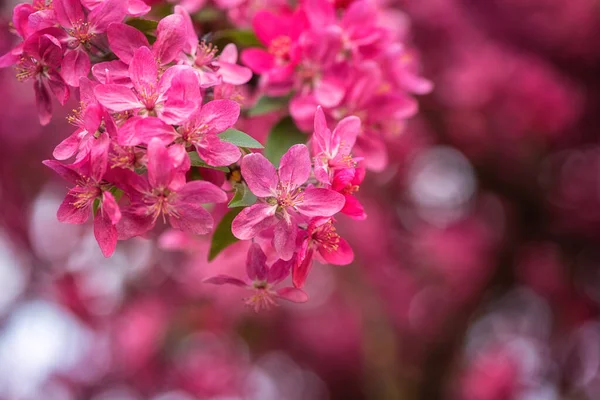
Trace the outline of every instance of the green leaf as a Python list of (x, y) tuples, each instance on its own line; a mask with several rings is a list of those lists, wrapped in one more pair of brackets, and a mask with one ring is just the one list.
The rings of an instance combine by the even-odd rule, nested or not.
[(231, 128), (218, 135), (221, 140), (225, 142), (231, 143), (239, 147), (260, 149), (264, 148), (262, 144), (247, 134), (235, 129)]
[(209, 165), (202, 160), (196, 152), (188, 152), (188, 155), (190, 158), (191, 165), (195, 167), (200, 167), (213, 169), (228, 173), (230, 171), (228, 167), (218, 167)]
[(298, 129), (291, 118), (288, 116), (279, 121), (272, 129), (268, 137), (264, 152), (265, 157), (277, 167), (279, 164), (281, 156), (293, 145), (307, 142), (307, 135)]
[(240, 207), (231, 210), (225, 215), (216, 227), (211, 243), (208, 260), (211, 261), (226, 248), (239, 240), (232, 234), (231, 229), (232, 222), (237, 215), (244, 209)]
[(244, 207), (252, 205), (256, 202), (257, 198), (249, 189), (246, 184), (242, 183), (237, 185), (235, 189), (236, 190), (235, 194), (231, 200), (228, 205), (229, 208), (240, 207)]
[(156, 39), (156, 30), (158, 25), (158, 21), (136, 18), (132, 18), (128, 20), (127, 19), (126, 24), (135, 28), (145, 34), (151, 45)]
[(262, 96), (258, 101), (254, 107), (249, 110), (247, 114), (250, 116), (257, 116), (266, 114), (275, 111), (280, 110), (285, 108), (289, 102), (290, 98), (289, 96), (281, 97), (276, 97)]
[(228, 42), (232, 42), (241, 47), (262, 47), (262, 43), (257, 38), (253, 31), (247, 30), (227, 29), (215, 33), (215, 42), (220, 45), (223, 41), (226, 45)]
[(99, 198), (95, 198), (93, 202), (93, 206), (92, 209), (93, 213), (93, 217), (95, 217), (100, 207), (100, 205), (101, 203)]

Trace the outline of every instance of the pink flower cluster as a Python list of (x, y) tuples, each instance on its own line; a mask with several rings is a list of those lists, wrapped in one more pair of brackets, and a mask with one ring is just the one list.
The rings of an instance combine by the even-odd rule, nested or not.
[(405, 26), (404, 15), (389, 10), (373, 1), (334, 2), (321, 0), (303, 0), (295, 10), (282, 7), (258, 12), (254, 15), (252, 26), (264, 48), (249, 48), (242, 53), (242, 61), (261, 77), (260, 88), (267, 96), (291, 96), (289, 110), (296, 123), (301, 129), (309, 131), (316, 108), (321, 105), (328, 118), (337, 121), (351, 115), (359, 116), (363, 123), (363, 130), (357, 141), (356, 153), (364, 157), (367, 169), (381, 171), (388, 163), (386, 141), (402, 133), (407, 119), (415, 115), (418, 107), (411, 94), (427, 94), (432, 88), (432, 84), (419, 76), (417, 58), (404, 42)]
[[(353, 157), (353, 149), (363, 153), (369, 140), (377, 142), (380, 123), (412, 115), (417, 107), (404, 91), (425, 92), (429, 85), (414, 74), (391, 32), (380, 26), (376, 8), (363, 1), (354, 2), (338, 22), (333, 5), (320, 1), (306, 1), (297, 11), (277, 15), (266, 11), (255, 15), (254, 30), (267, 49), (251, 48), (244, 50), (242, 60), (261, 76), (259, 94), (294, 92), (289, 109), (299, 125), (305, 127), (308, 116), (315, 129), (307, 145), (298, 143), (285, 151), (277, 169), (263, 154), (249, 150), (264, 147), (249, 135), (234, 129), (251, 86), (252, 70), (237, 63), (238, 49), (230, 42), (220, 52), (214, 44), (199, 39), (191, 15), (181, 6), (143, 31), (132, 26), (151, 9), (139, 0), (119, 1), (56, 0), (51, 3), (20, 4), (14, 10), (13, 25), (23, 41), (0, 59), (0, 66), (16, 65), (18, 79), (33, 81), (41, 124), (48, 124), (52, 116), (51, 94), (64, 105), (72, 93), (79, 98), (79, 106), (68, 119), (76, 130), (54, 148), (54, 159), (43, 162), (72, 185), (56, 215), (62, 223), (83, 224), (93, 217), (94, 235), (105, 257), (113, 255), (118, 241), (148, 235), (161, 222), (187, 234), (206, 235), (216, 228), (212, 204), (231, 202), (229, 208), (243, 207), (232, 221), (229, 240), (261, 241), (252, 245), (248, 257), (248, 282), (222, 275), (206, 280), (214, 284), (231, 283), (257, 290), (248, 301), (258, 310), (274, 304), (275, 296), (300, 303), (309, 298), (302, 290), (314, 258), (325, 264), (345, 265), (354, 261), (351, 247), (335, 230), (336, 216), (341, 213), (359, 221), (367, 217), (363, 207), (354, 196), (365, 176), (364, 157)], [(291, 274), (293, 286), (278, 290), (271, 289)], [(268, 269), (265, 252), (276, 259)], [(240, 191), (248, 194), (241, 203), (235, 199)], [(338, 122), (333, 132), (328, 126), (328, 119)], [(224, 240), (215, 233), (212, 242)], [(362, 115), (367, 124), (353, 114)]]

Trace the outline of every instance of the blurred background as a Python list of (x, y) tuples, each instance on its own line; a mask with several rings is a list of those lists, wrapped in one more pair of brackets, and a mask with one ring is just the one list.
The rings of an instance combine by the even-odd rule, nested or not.
[[(240, 290), (204, 285), (201, 279), (219, 273), (242, 274), (247, 244), (236, 243), (210, 264), (205, 260), (210, 238), (199, 238), (182, 247), (176, 233), (120, 242), (114, 257), (105, 260), (96, 245), (90, 225), (77, 226), (58, 223), (55, 214), (67, 188), (41, 164), (70, 129), (65, 117), (75, 103), (57, 112), (50, 126), (39, 127), (31, 85), (17, 82), (13, 69), (0, 70), (0, 399), (91, 400), (287, 399), (524, 400), (600, 400), (600, 99), (600, 0), (406, 0), (395, 2), (398, 12), (405, 12), (424, 75), (436, 84), (433, 93), (419, 99), (421, 111), (390, 143), (391, 165), (381, 173), (368, 175), (359, 194), (370, 218), (341, 231), (355, 249), (356, 261), (348, 267), (315, 266), (306, 288), (312, 300), (302, 305), (285, 304), (261, 315), (243, 307)], [(16, 41), (8, 27), (15, 2), (2, 0), (0, 12), (0, 54), (7, 52)]]

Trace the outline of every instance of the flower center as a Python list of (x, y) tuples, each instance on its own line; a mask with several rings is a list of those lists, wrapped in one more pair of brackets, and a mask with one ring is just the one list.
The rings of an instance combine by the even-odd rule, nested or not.
[(41, 75), (45, 72), (44, 66), (35, 59), (31, 57), (26, 56), (22, 56), (19, 61), (16, 67), (16, 76), (19, 81), (25, 81), (36, 76)]
[(331, 221), (330, 221), (316, 228), (312, 233), (311, 238), (314, 244), (325, 249), (329, 252), (334, 251), (338, 249), (340, 240), (340, 236), (337, 234), (336, 230)]
[(256, 290), (253, 295), (249, 297), (244, 299), (245, 304), (253, 308), (256, 313), (262, 310), (267, 310), (277, 306), (277, 304), (274, 299), (276, 298), (276, 293), (270, 290), (268, 285), (265, 284), (264, 286), (257, 286), (257, 284), (254, 285)]
[(292, 42), (290, 37), (281, 35), (277, 37), (270, 42), (268, 49), (268, 51), (281, 61), (289, 61), (290, 51)]
[(76, 39), (81, 45), (85, 46), (89, 46), (91, 40), (95, 37), (95, 33), (90, 32), (90, 26), (88, 22), (80, 21), (76, 21), (78, 22), (74, 23), (72, 29), (68, 30), (69, 35)]
[(218, 68), (217, 66), (209, 65), (215, 60), (218, 49), (217, 47), (210, 43), (205, 43), (207, 42), (203, 41), (199, 43), (196, 57), (195, 62), (196, 66), (201, 67), (208, 67), (212, 70), (216, 71)]

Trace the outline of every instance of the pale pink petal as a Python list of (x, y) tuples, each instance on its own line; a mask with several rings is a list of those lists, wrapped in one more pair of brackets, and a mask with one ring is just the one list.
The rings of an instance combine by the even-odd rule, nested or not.
[(79, 87), (79, 81), (81, 77), (87, 77), (90, 71), (91, 63), (88, 54), (83, 51), (77, 50), (68, 52), (62, 60), (61, 74), (65, 82), (69, 85), (75, 87)]
[(145, 93), (150, 95), (156, 92), (158, 79), (158, 65), (152, 53), (148, 47), (141, 47), (134, 52), (134, 55), (129, 66), (129, 71), (130, 77), (135, 89), (140, 93)]
[(143, 104), (141, 104), (138, 98), (132, 90), (128, 87), (123, 85), (109, 84), (105, 84), (103, 85), (99, 85), (94, 88), (94, 92), (100, 104), (114, 111), (119, 112), (143, 108)]
[(129, 76), (128, 65), (118, 60), (114, 60), (116, 61), (104, 62), (96, 64), (92, 67), (92, 74), (101, 84), (119, 84), (128, 86), (132, 86), (131, 81)]
[(222, 78), (223, 82), (228, 83), (234, 85), (241, 85), (247, 83), (252, 77), (252, 70), (248, 68), (234, 63), (230, 63), (222, 61), (218, 61), (219, 68), (218, 73)]
[(316, 0), (304, 0), (303, 4), (308, 19), (312, 27), (319, 30), (335, 23), (335, 10), (333, 5), (330, 1)]
[(225, 62), (233, 64), (237, 63), (238, 55), (238, 51), (236, 45), (233, 43), (228, 43), (223, 49), (218, 58), (220, 62)]
[(350, 116), (341, 120), (336, 127), (333, 132), (333, 142), (338, 145), (347, 150), (344, 154), (348, 154), (354, 145), (358, 136), (361, 131), (361, 122), (359, 118), (355, 116)]
[(111, 221), (109, 217), (102, 212), (98, 211), (94, 219), (94, 236), (104, 256), (109, 257), (113, 254), (116, 248), (118, 235), (116, 226)]
[(175, 14), (171, 14), (161, 20), (158, 25), (157, 30), (157, 39), (153, 46), (153, 51), (156, 58), (162, 65), (167, 64), (174, 60), (182, 50), (186, 43), (186, 35), (187, 31), (184, 18), (180, 15)]
[(326, 75), (319, 80), (315, 86), (314, 93), (316, 101), (324, 107), (331, 108), (338, 106), (344, 97), (345, 93), (345, 84), (335, 77)]
[(280, 220), (274, 229), (273, 246), (276, 251), (279, 258), (285, 261), (289, 261), (293, 256), (296, 249), (297, 228), (295, 224), (286, 222), (285, 220)]
[(246, 264), (246, 269), (248, 277), (253, 281), (265, 281), (267, 278), (268, 271), (266, 263), (267, 258), (261, 248), (257, 243), (253, 243), (250, 248), (247, 255)]
[(202, 235), (210, 233), (213, 229), (214, 224), (214, 220), (211, 214), (203, 208), (200, 204), (194, 203), (185, 203), (187, 204), (178, 203), (176, 209), (176, 214), (169, 215), (169, 223), (174, 228), (186, 232), (198, 235)]
[(272, 206), (264, 203), (259, 203), (243, 209), (235, 218), (232, 223), (232, 232), (235, 237), (241, 240), (249, 240), (253, 238), (260, 232), (273, 226), (278, 222), (275, 216), (276, 206)]
[(143, 33), (135, 28), (125, 24), (119, 23), (115, 23), (108, 26), (107, 35), (110, 47), (114, 54), (118, 56), (122, 62), (129, 64), (133, 57), (135, 50), (142, 47), (150, 47), (150, 46), (146, 37)]
[(309, 178), (311, 171), (311, 163), (308, 148), (302, 144), (298, 144), (293, 146), (282, 156), (279, 169), (279, 179), (284, 183), (293, 185), (293, 187), (297, 187), (305, 183)]
[(340, 211), (343, 207), (345, 203), (345, 199), (343, 195), (329, 189), (309, 187), (303, 192), (303, 199), (300, 204), (296, 205), (296, 209), (303, 215), (311, 217), (325, 217), (332, 216)]
[(298, 128), (304, 131), (310, 131), (313, 125), (314, 116), (318, 106), (318, 104), (312, 95), (298, 95), (293, 97), (290, 103), (290, 113), (294, 121)]
[(150, 12), (151, 8), (151, 7), (141, 0), (128, 0), (128, 4), (127, 13), (129, 16), (136, 17), (142, 16)]
[(179, 125), (188, 119), (194, 112), (197, 108), (197, 102), (192, 100), (177, 100), (168, 99), (166, 103), (164, 104), (164, 108), (157, 113), (159, 118), (165, 122), (172, 125)]
[(127, 0), (104, 0), (101, 5), (93, 9), (88, 16), (88, 20), (92, 30), (96, 33), (102, 33), (106, 31), (110, 24), (122, 22), (127, 12)]
[(278, 297), (285, 300), (296, 303), (302, 303), (307, 302), (309, 298), (307, 294), (303, 290), (291, 287), (287, 287), (281, 289), (277, 291)]
[(203, 105), (198, 116), (198, 125), (207, 125), (206, 134), (215, 134), (220, 133), (232, 127), (237, 122), (240, 112), (240, 107), (237, 102), (229, 100), (214, 100)]
[(248, 285), (243, 281), (237, 278), (225, 275), (218, 275), (216, 276), (210, 277), (203, 280), (204, 283), (216, 284), (217, 285), (229, 284), (241, 287), (247, 287)]
[(206, 136), (202, 141), (196, 144), (196, 148), (199, 155), (208, 165), (215, 166), (228, 166), (238, 161), (241, 156), (241, 152), (237, 146), (231, 143), (223, 142), (216, 136)]
[(242, 175), (252, 193), (259, 197), (270, 197), (274, 196), (279, 180), (274, 166), (262, 155), (257, 153), (253, 153), (245, 156), (242, 160), (241, 167)]
[(170, 144), (176, 136), (176, 133), (171, 125), (167, 124), (158, 118), (154, 117), (140, 118), (134, 125), (134, 129), (126, 130), (120, 129), (119, 134), (118, 141), (120, 145), (129, 146), (135, 146), (141, 144), (147, 144), (154, 138), (158, 139), (163, 146)]
[(174, 10), (175, 14), (179, 15), (183, 18), (185, 30), (185, 44), (182, 50), (186, 53), (191, 55), (195, 52), (198, 45), (198, 37), (195, 30), (192, 20), (187, 10), (182, 7), (177, 5)]
[(148, 145), (147, 155), (148, 163), (147, 167), (148, 169), (148, 181), (153, 188), (162, 189), (166, 189), (169, 185), (172, 179), (175, 171), (174, 170), (173, 162), (166, 147), (162, 143), (160, 139), (156, 138), (150, 141)]

